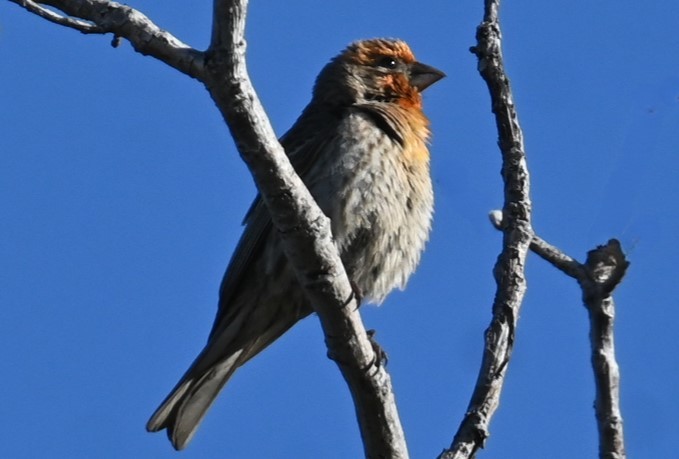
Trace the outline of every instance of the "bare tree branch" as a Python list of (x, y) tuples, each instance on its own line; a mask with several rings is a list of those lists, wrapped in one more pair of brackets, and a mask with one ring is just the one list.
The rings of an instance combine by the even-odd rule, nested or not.
[[(615, 308), (612, 293), (622, 280), (629, 265), (618, 241), (614, 239), (609, 240), (607, 244), (588, 252), (587, 260), (584, 265), (535, 235), (530, 246), (531, 250), (563, 272), (577, 280), (582, 290), (583, 302), (589, 314), (590, 326), (591, 359), (595, 382), (595, 411), (599, 435), (599, 454), (601, 459), (624, 459), (626, 455), (624, 445), (623, 422), (620, 406), (620, 395), (619, 390), (620, 378), (619, 369), (615, 355), (613, 323), (615, 315)], [(502, 225), (501, 213), (494, 211), (491, 215), (491, 220), (498, 230)]]
[(582, 265), (576, 260), (562, 252), (561, 250), (550, 244), (535, 234), (530, 247), (532, 251), (555, 267), (569, 276), (574, 278), (579, 279), (586, 275), (586, 273)]
[[(599, 456), (603, 459), (624, 459), (626, 455), (624, 445), (623, 422), (620, 406), (620, 395), (619, 390), (620, 378), (619, 369), (615, 355), (613, 323), (615, 315), (615, 308), (612, 293), (622, 280), (629, 265), (618, 241), (614, 239), (609, 240), (607, 244), (588, 252), (586, 264), (582, 264), (535, 235), (530, 246), (531, 250), (560, 270), (577, 280), (582, 290), (583, 302), (589, 314), (590, 326), (591, 359), (595, 383), (595, 411), (599, 435)], [(496, 228), (501, 229), (503, 224), (502, 213), (494, 210), (491, 214), (491, 221)]]
[(68, 27), (73, 28), (83, 33), (95, 33), (100, 34), (105, 33), (102, 28), (90, 22), (84, 21), (77, 19), (63, 16), (30, 0), (8, 0), (15, 3), (16, 3), (31, 12), (51, 22)]
[(533, 235), (531, 224), (531, 211), (529, 175), (526, 163), (522, 133), (513, 101), (510, 85), (504, 69), (501, 46), (501, 34), (498, 15), (499, 0), (486, 0), (484, 7), (484, 20), (477, 29), (477, 46), (471, 50), (479, 58), (478, 68), (490, 91), (492, 108), (495, 115), (503, 161), (502, 174), (504, 182), (503, 233), (503, 249), (494, 268), (497, 289), (493, 307), (493, 316), (485, 335), (485, 344), (480, 371), (468, 408), (449, 449), (443, 451), (439, 457), (443, 459), (454, 459), (471, 458), (483, 446), (489, 434), (488, 426), (493, 415), (498, 406), (508, 364), (512, 353), (519, 312), (526, 288), (525, 275), (525, 261)]
[[(532, 251), (555, 267), (574, 279), (582, 279), (587, 275), (585, 269), (578, 261), (567, 255), (538, 236), (535, 233), (529, 247)], [(489, 215), (491, 222), (496, 229), (501, 230), (503, 224), (502, 211), (494, 210)]]
[[(112, 33), (116, 38), (122, 37), (130, 41), (135, 50), (144, 55), (149, 55), (194, 78), (203, 80), (205, 69), (204, 54), (183, 43), (167, 31), (161, 29), (142, 13), (128, 6), (104, 0), (49, 0), (38, 2), (27, 0), (9, 0), (50, 21), (62, 25), (90, 34), (101, 34)], [(69, 16), (63, 16), (41, 5), (49, 5), (63, 12)]]
[(615, 356), (613, 325), (615, 314), (615, 306), (611, 294), (624, 276), (629, 264), (622, 251), (619, 241), (613, 239), (589, 252), (584, 267), (588, 277), (578, 279), (583, 291), (583, 300), (588, 311), (590, 319), (590, 338), (592, 354), (591, 358), (594, 374), (596, 391), (595, 410), (599, 434), (599, 455), (601, 459), (624, 459), (626, 455), (624, 446), (623, 423), (620, 405), (619, 385), (620, 381), (619, 369)]
[(244, 34), (247, 0), (215, 0), (214, 5), (214, 18), (207, 70), (206, 85), (228, 125), (242, 157), (249, 167), (283, 241), (286, 253), (319, 317), (325, 334), (329, 355), (336, 361), (352, 393), (363, 440), (366, 458), (408, 458), (404, 434), (399, 419), (389, 375), (376, 357), (358, 312), (356, 299), (331, 235), (329, 219), (323, 214), (294, 170), (277, 140), (249, 78), (245, 62), (245, 44)]

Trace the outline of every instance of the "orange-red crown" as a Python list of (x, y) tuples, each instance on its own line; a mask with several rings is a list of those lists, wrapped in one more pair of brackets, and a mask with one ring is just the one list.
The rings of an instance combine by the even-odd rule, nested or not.
[(387, 56), (393, 57), (407, 64), (415, 62), (415, 57), (408, 45), (403, 41), (395, 39), (388, 39), (378, 38), (358, 41), (353, 43), (347, 47), (342, 56), (350, 62), (361, 65), (373, 65), (377, 59)]

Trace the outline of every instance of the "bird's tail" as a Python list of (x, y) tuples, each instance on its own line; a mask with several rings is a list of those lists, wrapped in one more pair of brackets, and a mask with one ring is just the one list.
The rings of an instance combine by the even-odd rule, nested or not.
[(181, 450), (188, 445), (199, 425), (221, 390), (233, 374), (235, 370), (260, 352), (279, 337), (303, 316), (291, 315), (283, 315), (272, 321), (262, 321), (266, 325), (255, 334), (253, 338), (243, 340), (241, 322), (237, 321), (231, 322), (224, 331), (219, 330), (212, 336), (203, 350), (172, 391), (153, 414), (147, 423), (146, 428), (150, 433), (166, 429), (168, 437), (175, 449)]
[(189, 443), (203, 418), (221, 390), (237, 368), (243, 363), (242, 358), (244, 350), (240, 350), (230, 356), (225, 360), (217, 363), (204, 371), (197, 371), (203, 366), (200, 358), (205, 358), (207, 346), (172, 391), (156, 410), (148, 421), (146, 428), (149, 432), (156, 432), (167, 428), (167, 436), (176, 450), (182, 450)]

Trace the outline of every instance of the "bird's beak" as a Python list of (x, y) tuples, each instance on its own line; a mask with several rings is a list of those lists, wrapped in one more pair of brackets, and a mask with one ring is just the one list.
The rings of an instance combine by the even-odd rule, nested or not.
[(446, 76), (445, 73), (433, 67), (415, 61), (411, 66), (410, 71), (410, 83), (420, 91), (422, 91), (439, 80)]

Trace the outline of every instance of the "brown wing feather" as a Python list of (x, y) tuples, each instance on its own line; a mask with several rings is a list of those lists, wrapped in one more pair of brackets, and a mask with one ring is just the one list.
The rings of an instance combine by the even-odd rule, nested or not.
[[(224, 321), (228, 321), (230, 303), (242, 282), (242, 276), (251, 262), (259, 256), (263, 246), (263, 241), (272, 229), (272, 223), (267, 208), (258, 193), (246, 214), (243, 222), (246, 227), (228, 265), (220, 287), (219, 309), (209, 339), (211, 340)], [(339, 115), (328, 115), (326, 111), (320, 111), (310, 105), (304, 111), (292, 128), (281, 137), (280, 141), (298, 175), (304, 180), (311, 166), (320, 153), (333, 138)], [(318, 131), (327, 131), (327, 135), (320, 135)]]

